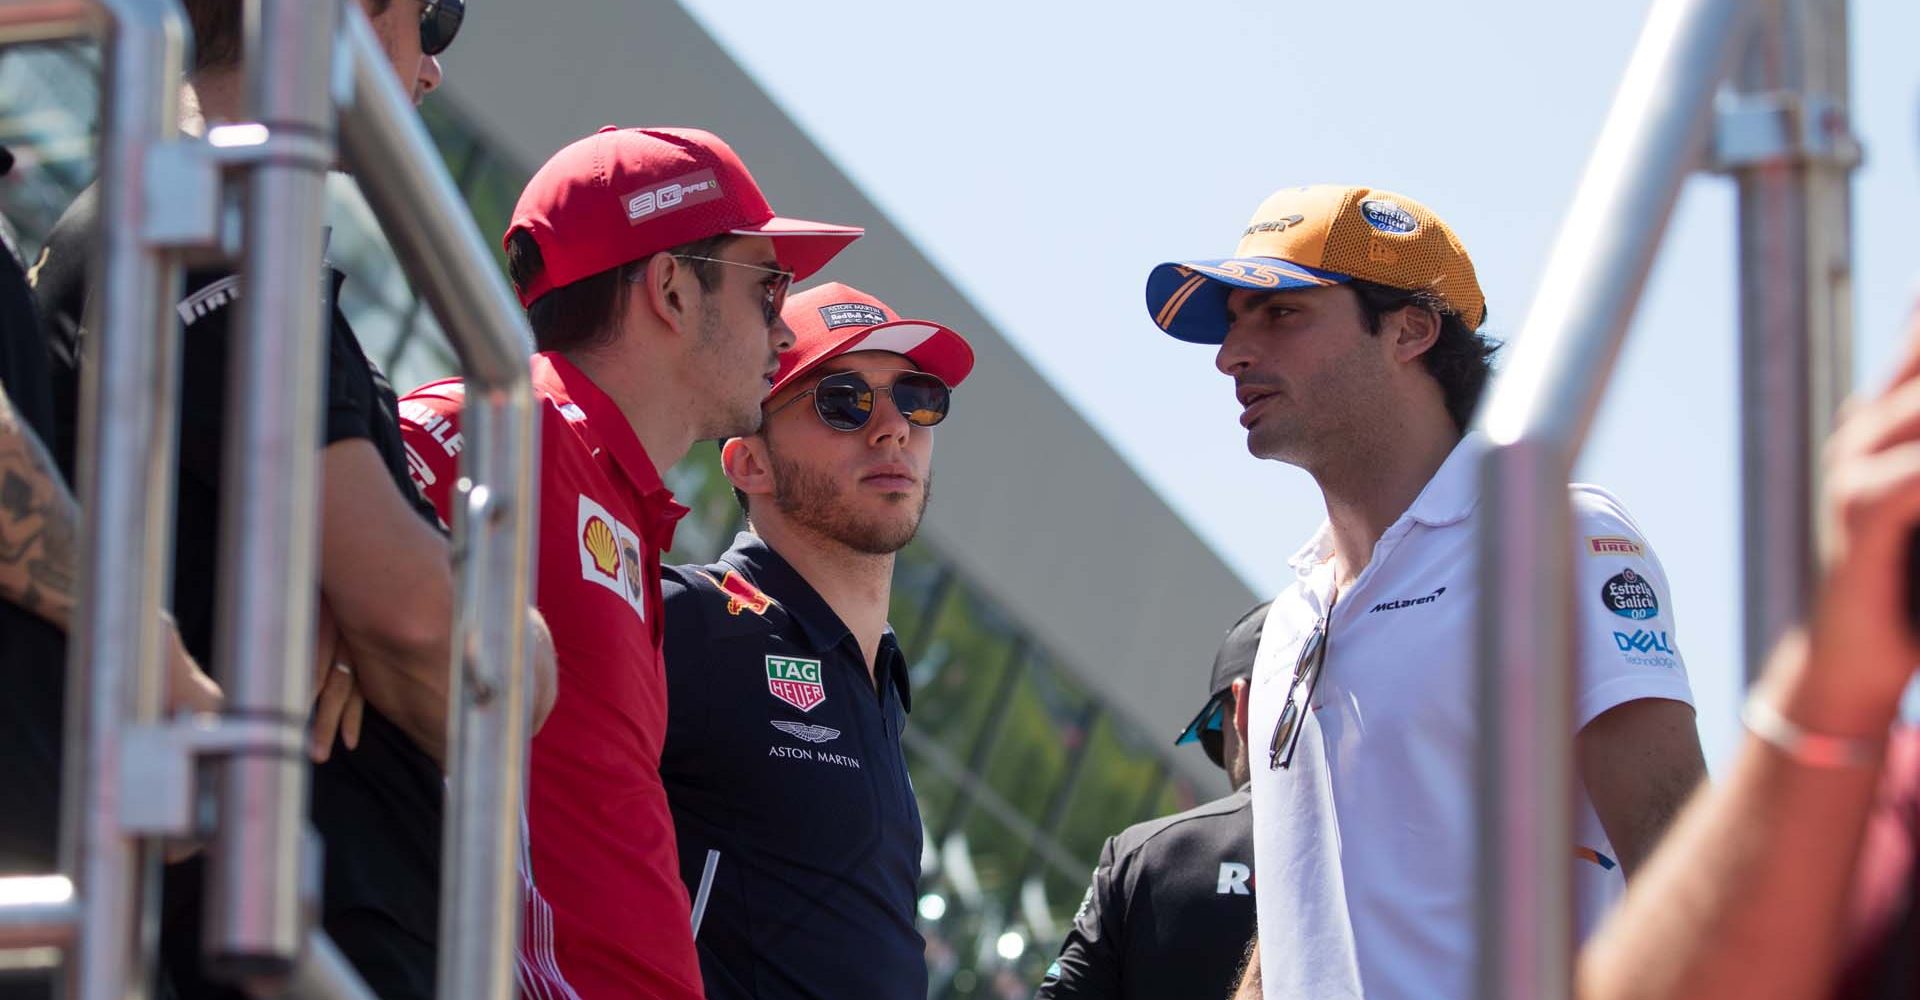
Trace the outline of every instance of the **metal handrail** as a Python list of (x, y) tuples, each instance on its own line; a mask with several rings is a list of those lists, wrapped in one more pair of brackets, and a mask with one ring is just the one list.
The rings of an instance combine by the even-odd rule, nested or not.
[(152, 963), (154, 943), (143, 931), (152, 910), (157, 845), (128, 836), (120, 820), (123, 728), (156, 720), (163, 705), (160, 614), (170, 560), (178, 379), (178, 336), (171, 308), (183, 280), (177, 258), (146, 240), (142, 225), (153, 193), (141, 182), (148, 153), (177, 133), (176, 88), (184, 62), (187, 24), (173, 0), (102, 0), (96, 7), (104, 15), (102, 133), (100, 144), (98, 266), (91, 269), (87, 354), (82, 388), (78, 495), (86, 517), (81, 537), (79, 594), (67, 663), (69, 716), (85, 723), (67, 728), (67, 753), (66, 843), (75, 846), (74, 871), (79, 907), (78, 943), (68, 962), (69, 995), (79, 1000), (120, 1000), (131, 990), (145, 991), (141, 971)]
[(538, 438), (528, 360), (532, 338), (527, 322), (364, 16), (350, 9), (341, 47), (351, 62), (351, 93), (342, 97), (340, 126), (343, 151), (406, 273), (439, 318), (460, 360), (465, 378), (461, 496), (456, 508), (456, 594), (450, 779), (442, 886), (439, 995), (454, 1000), (512, 1000), (520, 915), (521, 806), (530, 738), (526, 662), (530, 637), (523, 609), (530, 604), (537, 495)]
[[(232, 392), (242, 429), (230, 443), (220, 628), (232, 707), (255, 718), (221, 739), (196, 738), (224, 754), (223, 820), (210, 859), (209, 955), (253, 992), (353, 998), (370, 994), (302, 907), (304, 765), (288, 760), (286, 740), (260, 729), (262, 716), (296, 727), (310, 695), (307, 669), (317, 526), (317, 368), (321, 344), (321, 188), (336, 115), (346, 151), (406, 270), (440, 318), (468, 376), (461, 507), (455, 514), (456, 590), (451, 696), (451, 784), (442, 916), (441, 996), (495, 1000), (511, 998), (519, 913), (520, 807), (529, 734), (527, 668), (538, 438), (527, 361), (531, 335), (358, 5), (338, 18), (334, 0), (262, 0), (250, 56), (253, 106), (277, 145), (238, 167), (249, 174), (246, 278)], [(95, 34), (104, 38), (99, 240), (90, 292), (81, 435), (82, 579), (67, 678), (77, 724), (68, 726), (63, 867), (77, 873), (72, 885), (57, 876), (0, 880), (0, 948), (66, 946), (73, 997), (109, 1000), (142, 995), (153, 961), (154, 829), (184, 823), (179, 797), (144, 800), (137, 821), (125, 806), (129, 731), (154, 737), (162, 700), (160, 600), (168, 573), (178, 382), (178, 249), (212, 234), (193, 197), (188, 208), (160, 202), (162, 180), (187, 181), (203, 196), (217, 157), (173, 147), (187, 26), (174, 0), (0, 0), (0, 45)]]
[(1570, 996), (1574, 939), (1571, 849), (1575, 776), (1572, 744), (1575, 671), (1572, 521), (1567, 485), (1683, 182), (1706, 164), (1714, 97), (1743, 41), (1761, 0), (1661, 0), (1641, 35), (1505, 370), (1496, 378), (1477, 426), (1487, 437), (1478, 548), (1485, 591), (1479, 611), (1479, 694), (1483, 725), (1477, 772), (1479, 807), (1479, 996), (1496, 1000), (1553, 1000)]

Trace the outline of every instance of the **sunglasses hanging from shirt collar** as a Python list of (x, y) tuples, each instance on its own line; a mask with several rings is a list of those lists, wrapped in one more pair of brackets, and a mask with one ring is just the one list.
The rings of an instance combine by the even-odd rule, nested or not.
[(464, 19), (465, 0), (426, 0), (420, 19), (420, 37), (422, 53), (428, 56), (436, 56), (444, 52), (451, 45), (459, 31)]
[(950, 405), (951, 389), (936, 376), (913, 370), (904, 370), (890, 386), (874, 386), (857, 372), (840, 372), (825, 376), (814, 386), (769, 413), (770, 417), (808, 395), (813, 398), (815, 412), (823, 422), (834, 429), (849, 432), (859, 430), (870, 421), (878, 394), (885, 392), (902, 415), (916, 427), (932, 427), (946, 418)]

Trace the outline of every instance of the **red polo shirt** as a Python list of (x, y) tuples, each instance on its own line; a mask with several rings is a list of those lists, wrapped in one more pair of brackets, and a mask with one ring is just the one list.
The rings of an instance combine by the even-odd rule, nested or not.
[[(689, 925), (690, 900), (680, 878), (672, 819), (658, 770), (666, 727), (667, 695), (660, 651), (662, 610), (659, 560), (686, 509), (675, 502), (621, 411), (587, 376), (558, 354), (540, 353), (532, 359), (532, 384), (541, 403), (541, 459), (537, 599), (558, 653), (559, 691), (554, 710), (533, 742), (527, 805), (530, 868), (521, 960), (522, 993), (532, 997), (577, 995), (585, 1000), (702, 997), (701, 979)], [(417, 388), (400, 403), (409, 463), (420, 486), (448, 522), (461, 442), (457, 426), (464, 395), (458, 380), (443, 380)]]

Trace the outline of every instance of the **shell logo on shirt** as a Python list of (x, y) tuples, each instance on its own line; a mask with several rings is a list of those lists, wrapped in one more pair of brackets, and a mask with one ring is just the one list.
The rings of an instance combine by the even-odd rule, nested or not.
[(608, 577), (617, 578), (619, 574), (620, 558), (614, 533), (605, 520), (596, 516), (589, 518), (582, 534), (582, 544), (591, 557), (595, 569)]
[(582, 578), (607, 589), (622, 599), (644, 623), (646, 617), (646, 605), (640, 556), (640, 543), (637, 533), (583, 493), (578, 499), (578, 530)]

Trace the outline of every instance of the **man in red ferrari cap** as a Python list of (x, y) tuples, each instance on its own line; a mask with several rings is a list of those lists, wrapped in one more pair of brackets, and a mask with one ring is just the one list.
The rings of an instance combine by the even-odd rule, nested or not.
[(795, 295), (782, 313), (796, 336), (764, 405), (764, 425), (722, 445), (723, 468), (747, 514), (748, 528), (713, 565), (672, 567), (664, 575), (670, 727), (661, 767), (679, 840), (682, 878), (697, 888), (710, 850), (720, 854), (697, 940), (708, 996), (717, 1000), (924, 998), (928, 987), (923, 941), (914, 924), (922, 828), (901, 739), (910, 700), (906, 661), (887, 621), (894, 557), (915, 535), (929, 498), (933, 429), (949, 412), (950, 392), (972, 370), (972, 350), (962, 337), (938, 323), (902, 318), (874, 297), (836, 283)]
[[(505, 241), (510, 274), (535, 333), (532, 384), (543, 402), (537, 601), (549, 621), (559, 662), (560, 692), (548, 724), (533, 742), (526, 813), (525, 908), (519, 970), (522, 996), (538, 998), (698, 998), (703, 994), (659, 761), (667, 723), (667, 689), (662, 667), (659, 562), (683, 513), (661, 478), (695, 441), (754, 433), (762, 420), (761, 401), (793, 336), (779, 315), (791, 280), (815, 272), (863, 231), (776, 217), (736, 154), (715, 135), (694, 129), (608, 127), (561, 150), (532, 178), (516, 206)], [(453, 519), (462, 385), (452, 379), (423, 386), (401, 404), (410, 465), (444, 520)]]

